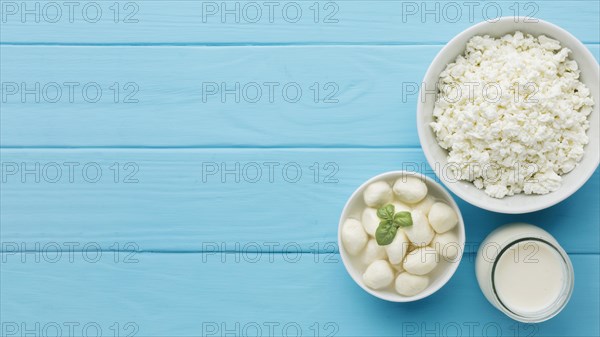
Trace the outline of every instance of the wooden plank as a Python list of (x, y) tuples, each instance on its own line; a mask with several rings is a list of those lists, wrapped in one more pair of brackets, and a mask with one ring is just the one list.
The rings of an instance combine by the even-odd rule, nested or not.
[[(263, 147), (364, 146), (369, 147), (418, 146), (415, 112), (418, 95), (416, 91), (429, 64), (442, 46), (341, 46), (235, 47), (89, 47), (3, 46), (1, 63), (3, 88), (0, 121), (0, 144), (5, 147), (75, 147), (79, 146), (204, 147), (253, 146)], [(238, 97), (231, 93), (223, 95), (222, 82), (231, 90), (239, 84)], [(588, 45), (596, 56), (600, 55), (600, 45)]]
[(426, 335), (451, 336), (595, 336), (600, 333), (597, 318), (600, 314), (598, 299), (600, 295), (599, 273), (600, 257), (596, 255), (570, 255), (575, 271), (575, 288), (569, 304), (558, 316), (544, 323), (533, 325), (518, 324), (491, 306), (480, 292), (475, 278), (473, 259), (464, 259), (450, 282), (437, 293), (421, 301), (403, 304), (386, 302), (370, 296), (356, 285), (347, 274), (337, 255), (326, 262), (323, 256), (308, 254), (286, 257), (280, 254), (242, 257), (237, 263), (231, 253), (224, 263), (218, 255), (190, 254), (136, 254), (138, 262), (125, 264), (119, 256), (116, 263), (113, 255), (106, 255), (95, 263), (86, 260), (78, 253), (74, 253), (72, 263), (66, 255), (53, 262), (32, 262), (22, 263), (19, 257), (8, 256), (2, 264), (1, 283), (3, 336), (18, 324), (17, 336), (26, 328), (52, 331), (53, 325), (58, 325), (66, 336), (67, 326), (71, 324), (77, 336), (87, 326), (90, 335), (95, 335), (94, 328), (99, 327), (105, 336), (113, 336), (116, 329), (122, 337), (136, 330), (136, 336), (225, 336), (228, 331), (230, 335), (289, 336), (422, 336)]
[[(52, 243), (78, 242), (80, 246), (96, 244), (103, 249), (132, 242), (135, 249), (146, 251), (197, 251), (203, 248), (235, 250), (241, 247), (250, 250), (268, 250), (269, 243), (275, 243), (280, 250), (286, 245), (304, 251), (328, 251), (327, 243), (337, 241), (338, 219), (346, 200), (357, 187), (370, 177), (385, 171), (415, 168), (432, 176), (421, 149), (97, 149), (2, 149), (1, 153), (3, 182), (0, 191), (0, 217), (2, 241), (30, 250), (52, 249)], [(565, 201), (544, 211), (522, 215), (503, 215), (485, 211), (459, 201), (466, 222), (468, 251), (474, 251), (485, 236), (496, 227), (507, 222), (525, 221), (542, 226), (555, 236), (569, 253), (600, 253), (600, 215), (595, 207), (588, 206), (600, 204), (600, 175), (598, 170), (583, 188)], [(102, 174), (95, 183), (98, 168)], [(56, 179), (57, 166), (62, 175)], [(138, 172), (128, 178), (136, 166)], [(139, 183), (123, 183), (135, 179)], [(115, 184), (115, 172), (120, 173)]]
[[(563, 27), (585, 42), (599, 42), (598, 17), (600, 13), (598, 1), (495, 1), (491, 3), (483, 1), (463, 1), (455, 2), (433, 1), (317, 1), (308, 0), (267, 2), (246, 0), (236, 1), (120, 1), (117, 7), (114, 0), (87, 1), (77, 2), (71, 12), (67, 4), (36, 1), (8, 1), (2, 0), (3, 13), (0, 40), (4, 43), (31, 43), (162, 44), (233, 44), (238, 43), (249, 44), (353, 43), (444, 43), (472, 24), (502, 16), (533, 16), (550, 21)], [(35, 15), (35, 4), (40, 5)], [(28, 9), (30, 14), (22, 15)]]

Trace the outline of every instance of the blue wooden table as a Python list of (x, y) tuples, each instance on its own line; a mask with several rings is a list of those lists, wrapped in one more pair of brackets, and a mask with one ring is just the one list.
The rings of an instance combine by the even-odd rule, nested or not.
[[(600, 175), (598, 171), (576, 194), (548, 210), (524, 215), (497, 215), (459, 201), (466, 223), (467, 247), (460, 267), (449, 283), (433, 296), (415, 303), (399, 304), (380, 301), (361, 290), (344, 271), (336, 242), (338, 217), (347, 198), (364, 180), (384, 171), (417, 168), (433, 176), (420, 148), (415, 125), (416, 93), (410, 89), (420, 82), (434, 56), (450, 38), (474, 23), (501, 15), (533, 15), (560, 25), (582, 40), (598, 58), (600, 54), (600, 6), (598, 1), (536, 1), (454, 2), (377, 0), (373, 1), (126, 1), (104, 0), (66, 2), (1, 0), (0, 44), (2, 93), (0, 131), (2, 178), (0, 193), (0, 231), (2, 246), (0, 269), (0, 323), (2, 336), (224, 336), (239, 335), (250, 336), (600, 336)], [(516, 220), (540, 225), (556, 237), (570, 255), (576, 272), (573, 297), (563, 312), (550, 321), (535, 325), (517, 324), (493, 308), (481, 294), (474, 276), (474, 253), (482, 239), (495, 227)]]

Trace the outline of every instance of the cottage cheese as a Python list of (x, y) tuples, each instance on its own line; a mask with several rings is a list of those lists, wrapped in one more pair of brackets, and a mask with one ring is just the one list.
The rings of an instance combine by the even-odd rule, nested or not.
[(431, 126), (436, 135), (439, 145), (448, 150), (449, 171), (453, 172), (458, 179), (469, 181), (492, 197), (501, 198), (519, 193), (534, 194), (544, 194), (557, 190), (561, 185), (561, 175), (572, 171), (584, 155), (584, 147), (588, 142), (586, 131), (589, 127), (588, 116), (591, 112), (594, 103), (589, 90), (579, 79), (578, 63), (568, 58), (570, 49), (561, 47), (559, 42), (542, 35), (536, 38), (531, 35), (518, 32), (497, 39), (486, 36), (475, 36), (467, 44), (465, 54), (460, 56), (441, 73), (438, 85), (439, 95), (433, 112), (434, 120)]

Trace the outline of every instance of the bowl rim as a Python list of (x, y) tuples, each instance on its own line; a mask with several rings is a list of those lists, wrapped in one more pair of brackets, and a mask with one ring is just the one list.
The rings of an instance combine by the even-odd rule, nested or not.
[[(400, 170), (389, 171), (378, 174), (370, 178), (355, 189), (345, 204), (340, 216), (338, 227), (338, 249), (345, 269), (355, 283), (368, 293), (376, 297), (387, 301), (400, 303), (416, 301), (427, 297), (433, 294), (443, 287), (451, 278), (455, 273), (462, 260), (464, 254), (466, 238), (466, 232), (463, 218), (460, 209), (452, 196), (443, 185), (422, 173)], [(448, 269), (435, 280), (439, 280), (439, 284), (435, 287), (428, 286), (425, 290), (413, 296), (405, 296), (398, 294), (390, 295), (370, 288), (363, 284), (362, 280), (356, 278), (354, 274), (349, 270), (355, 270), (350, 261), (350, 258), (345, 251), (341, 238), (341, 231), (343, 224), (348, 217), (350, 205), (357, 197), (361, 197), (364, 190), (369, 184), (379, 181), (384, 181), (388, 179), (397, 178), (403, 176), (411, 176), (423, 179), (429, 184), (436, 186), (441, 192), (445, 201), (456, 211), (458, 218), (458, 234), (461, 251), (456, 261), (452, 262)]]
[[(560, 203), (578, 191), (592, 176), (600, 164), (600, 156), (598, 156), (592, 166), (587, 170), (579, 170), (577, 173), (580, 178), (574, 183), (568, 185), (562, 184), (559, 190), (549, 193), (555, 193), (555, 198), (546, 204), (522, 203), (521, 207), (513, 208), (507, 206), (488, 203), (486, 199), (454, 186), (457, 181), (451, 181), (444, 175), (433, 169), (437, 177), (443, 182), (446, 187), (460, 198), (470, 204), (483, 209), (504, 214), (520, 214), (529, 213), (545, 209)], [(421, 83), (425, 83), (428, 78), (433, 76), (435, 66), (440, 62), (440, 58), (450, 50), (461, 40), (468, 36), (474, 36), (482, 33), (475, 33), (482, 27), (512, 20), (514, 24), (523, 23), (534, 25), (541, 25), (558, 32), (570, 39), (569, 43), (578, 45), (582, 51), (580, 58), (592, 60), (596, 63), (594, 78), (600, 77), (600, 68), (593, 54), (579, 39), (563, 28), (550, 22), (537, 18), (521, 16), (504, 16), (495, 19), (479, 22), (467, 28), (452, 38), (436, 55), (429, 66)], [(429, 148), (423, 145), (426, 138), (425, 131), (429, 126), (422, 126), (424, 122), (424, 101), (418, 98), (416, 113), (417, 130), (421, 147), (429, 164), (432, 168), (436, 162), (434, 156)], [(422, 85), (417, 97), (421, 97), (423, 87)], [(484, 190), (478, 190), (485, 196)], [(515, 27), (514, 32), (521, 28)], [(600, 106), (600, 101), (594, 103)], [(571, 173), (581, 166), (577, 166)], [(528, 195), (535, 198), (535, 195)], [(559, 40), (561, 44), (565, 42)]]

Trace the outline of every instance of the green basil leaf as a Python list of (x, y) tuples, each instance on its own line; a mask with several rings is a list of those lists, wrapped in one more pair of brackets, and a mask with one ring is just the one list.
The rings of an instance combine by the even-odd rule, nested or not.
[(392, 221), (394, 216), (395, 209), (394, 205), (390, 204), (381, 207), (377, 210), (377, 214), (380, 219), (383, 220), (387, 220)]
[(391, 243), (395, 237), (398, 229), (396, 225), (394, 225), (393, 221), (387, 221), (383, 220), (385, 221), (381, 221), (376, 231), (375, 236), (377, 243), (381, 246), (387, 245)]
[(408, 227), (413, 225), (412, 217), (410, 212), (406, 211), (401, 211), (403, 212), (399, 212), (394, 215), (394, 219), (393, 221), (396, 226), (401, 227)]

